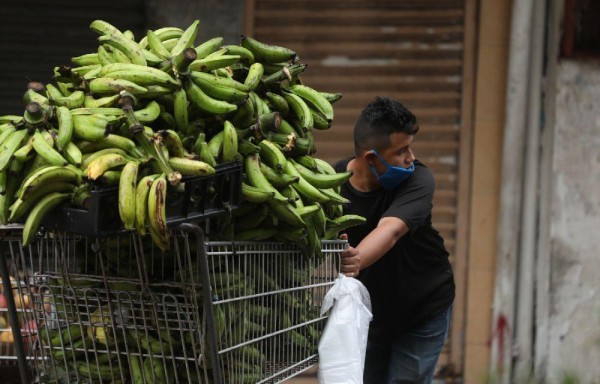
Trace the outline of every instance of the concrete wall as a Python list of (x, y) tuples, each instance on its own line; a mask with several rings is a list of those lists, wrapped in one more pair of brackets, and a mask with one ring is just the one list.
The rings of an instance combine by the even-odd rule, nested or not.
[(600, 65), (563, 61), (558, 67), (556, 79), (556, 111), (547, 111), (555, 116), (552, 163), (550, 243), (551, 275), (550, 273), (548, 348), (546, 375), (549, 383), (560, 378), (564, 371), (573, 373), (584, 383), (600, 383), (600, 261)]
[(468, 384), (482, 383), (486, 381), (489, 367), (492, 314), (491, 306), (495, 279), (498, 217), (505, 107), (506, 79), (508, 57), (511, 6), (512, 1), (508, 0), (480, 1), (479, 17), (477, 65), (474, 104), (472, 179), (470, 194), (469, 248), (466, 325), (464, 339), (465, 356), (464, 367), (464, 382)]

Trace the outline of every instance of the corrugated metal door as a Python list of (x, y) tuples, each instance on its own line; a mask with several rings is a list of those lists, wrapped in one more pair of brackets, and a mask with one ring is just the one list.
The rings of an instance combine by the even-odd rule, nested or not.
[(469, 175), (468, 168), (470, 141), (472, 70), (471, 61), (473, 37), (474, 0), (356, 0), (334, 1), (300, 0), (254, 0), (247, 2), (246, 33), (268, 43), (285, 46), (296, 50), (308, 67), (302, 77), (306, 84), (322, 91), (343, 93), (343, 99), (336, 104), (334, 124), (330, 130), (317, 132), (317, 156), (331, 162), (353, 154), (352, 129), (361, 109), (377, 95), (391, 96), (403, 102), (416, 114), (421, 126), (414, 145), (416, 156), (433, 170), (437, 184), (433, 213), (435, 225), (445, 238), (455, 270), (458, 288), (452, 336), (439, 363), (448, 377), (460, 372), (462, 364), (462, 334), (464, 319), (464, 300), (466, 251), (466, 232), (460, 224), (466, 222), (466, 205)]
[(89, 24), (96, 19), (106, 20), (123, 30), (130, 29), (137, 36), (144, 31), (144, 0), (107, 0), (99, 2), (75, 2), (62, 0), (46, 1), (23, 0), (16, 2), (2, 1), (0, 8), (0, 80), (0, 114), (22, 114), (24, 109), (21, 99), (29, 81), (50, 82), (54, 67), (69, 63), (72, 56), (93, 52), (97, 49), (96, 36), (89, 28)]

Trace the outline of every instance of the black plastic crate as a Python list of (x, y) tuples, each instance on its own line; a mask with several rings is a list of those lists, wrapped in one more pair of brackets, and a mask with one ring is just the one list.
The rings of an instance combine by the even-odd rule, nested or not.
[[(167, 224), (172, 226), (185, 222), (200, 221), (211, 216), (237, 208), (241, 201), (242, 166), (237, 162), (216, 165), (215, 174), (208, 176), (183, 177), (185, 188), (182, 193), (170, 188), (166, 202)], [(118, 212), (118, 185), (93, 189), (87, 209), (70, 205), (59, 206), (44, 219), (43, 224), (44, 228), (91, 236), (107, 236), (124, 231)]]

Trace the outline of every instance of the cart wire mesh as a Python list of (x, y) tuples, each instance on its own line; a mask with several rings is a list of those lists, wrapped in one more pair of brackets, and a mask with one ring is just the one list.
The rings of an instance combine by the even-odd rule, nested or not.
[(28, 338), (28, 356), (36, 381), (60, 383), (276, 383), (298, 374), (318, 361), (317, 345), (327, 318), (319, 315), (320, 302), (336, 277), (339, 255), (346, 245), (344, 241), (322, 241), (322, 254), (304, 257), (294, 244), (254, 242), (205, 242), (199, 231), (173, 230), (169, 252), (163, 253), (145, 238), (130, 233), (100, 238), (50, 232), (39, 238), (29, 246), (23, 248), (19, 237), (5, 238), (3, 243), (13, 261), (25, 276), (23, 291), (31, 295), (31, 315), (37, 324), (38, 338)]
[[(2, 227), (0, 234), (0, 276), (2, 280), (3, 296), (6, 300), (5, 313), (0, 313), (3, 317), (7, 315), (9, 329), (3, 329), (0, 335), (0, 344), (7, 343), (6, 336), (9, 336), (8, 347), (0, 348), (3, 356), (8, 358), (0, 361), (1, 365), (16, 364), (22, 384), (28, 384), (31, 371), (26, 359), (32, 342), (37, 336), (37, 324), (32, 318), (32, 312), (30, 306), (30, 292), (27, 288), (27, 284), (23, 280), (23, 276), (14, 259), (7, 257), (4, 240), (15, 233), (15, 229)], [(5, 379), (11, 380), (11, 374), (5, 371), (3, 376), (9, 375)], [(17, 231), (21, 236), (21, 227)], [(0, 328), (4, 328), (3, 324)]]
[[(0, 252), (2, 253), (0, 281), (0, 294), (2, 294), (5, 305), (0, 306), (0, 367), (7, 366), (15, 366), (19, 363), (18, 344), (20, 340), (24, 350), (29, 347), (31, 338), (35, 333), (35, 328), (36, 324), (33, 320), (33, 316), (31, 312), (30, 305), (31, 296), (26, 286), (24, 279), (24, 274), (20, 272), (13, 258), (5, 258), (8, 253), (4, 248)], [(2, 233), (10, 236), (10, 231), (6, 230)], [(15, 330), (20, 333), (20, 338), (15, 334)], [(3, 245), (0, 236), (0, 247), (4, 246)], [(13, 309), (9, 308), (9, 304), (13, 304)]]
[(336, 275), (337, 258), (346, 243), (339, 241), (322, 241), (322, 256), (303, 257), (294, 244), (249, 242), (226, 243), (220, 242), (208, 243), (206, 251), (209, 267), (212, 292), (213, 312), (220, 365), (224, 381), (228, 383), (275, 383), (306, 370), (318, 361), (318, 342), (325, 325), (326, 317), (321, 317), (319, 311), (322, 299), (331, 286)]

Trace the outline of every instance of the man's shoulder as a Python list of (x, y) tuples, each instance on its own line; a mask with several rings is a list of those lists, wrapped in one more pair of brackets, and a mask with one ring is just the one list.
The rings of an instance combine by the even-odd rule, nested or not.
[(335, 170), (335, 171), (339, 173), (344, 172), (347, 170), (347, 166), (350, 161), (352, 158), (353, 157), (349, 157), (337, 161), (334, 165), (333, 167)]
[(417, 159), (414, 162), (415, 168), (415, 172), (418, 168), (421, 171), (431, 172), (429, 168), (421, 161)]
[(415, 168), (414, 172), (412, 176), (409, 180), (415, 183), (428, 185), (435, 186), (435, 182), (433, 173), (430, 168), (429, 168), (423, 163), (416, 159), (414, 163)]

